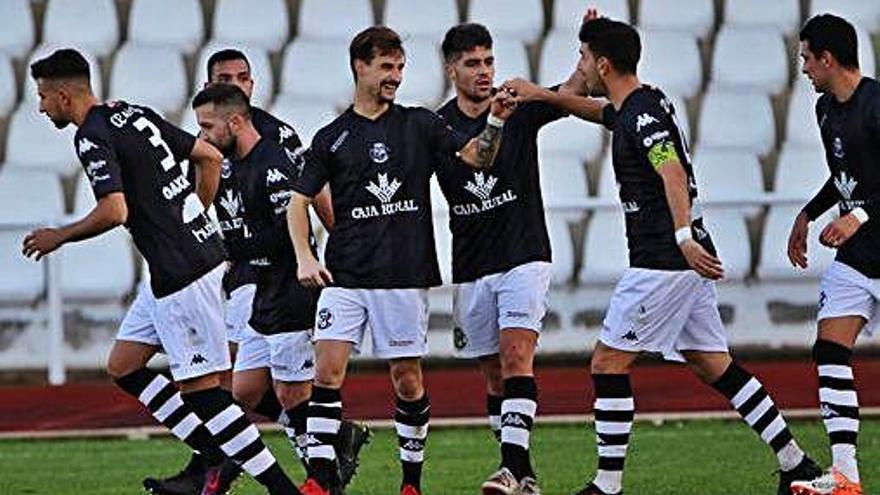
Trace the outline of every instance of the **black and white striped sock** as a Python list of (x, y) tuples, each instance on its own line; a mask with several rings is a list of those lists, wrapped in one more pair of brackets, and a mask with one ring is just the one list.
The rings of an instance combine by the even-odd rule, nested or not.
[(289, 409), (283, 415), (286, 420), (284, 426), (285, 433), (293, 446), (297, 456), (301, 460), (307, 460), (307, 421), (309, 409), (309, 401), (307, 400)]
[(832, 465), (854, 483), (859, 483), (860, 479), (857, 461), (857, 444), (860, 419), (860, 413), (858, 399), (851, 362), (852, 350), (839, 344), (824, 340), (817, 340), (813, 350), (818, 372), (820, 409), (829, 438), (832, 452)]
[(735, 363), (731, 363), (719, 379), (712, 386), (728, 398), (734, 408), (748, 425), (771, 447), (776, 454), (782, 471), (789, 471), (795, 468), (804, 458), (804, 453), (794, 439), (785, 420), (769, 395), (759, 380), (744, 369)]
[(306, 424), (308, 438), (307, 455), (309, 466), (309, 474), (322, 488), (329, 489), (339, 485), (335, 446), (338, 442), (338, 434), (342, 417), (342, 402), (340, 390), (317, 386), (313, 385)]
[(604, 492), (610, 494), (619, 494), (622, 490), (622, 480), (626, 454), (634, 416), (634, 401), (628, 374), (592, 374), (596, 397), (594, 405), (595, 426), (597, 439), (598, 467), (593, 483)]
[(173, 435), (184, 442), (203, 458), (208, 465), (218, 465), (225, 457), (197, 414), (183, 399), (176, 386), (166, 377), (150, 369), (142, 368), (115, 380), (115, 382), (123, 391), (136, 398), (147, 408), (156, 419), (170, 430)]
[(486, 399), (486, 408), (489, 425), (496, 440), (500, 443), (501, 439), (501, 408), (503, 400), (502, 396), (487, 394)]
[(537, 389), (534, 378), (530, 376), (518, 376), (505, 379), (504, 384), (505, 395), (501, 408), (501, 441), (502, 467), (507, 467), (518, 481), (527, 476), (535, 478), (530, 459), (530, 434), (532, 429), (537, 408)]
[(424, 451), (428, 433), (430, 414), (430, 402), (426, 391), (420, 400), (408, 401), (398, 398), (396, 406), (395, 418), (395, 426), (398, 438), (400, 459), (403, 473), (403, 485), (411, 485), (419, 491), (422, 468), (424, 461)]

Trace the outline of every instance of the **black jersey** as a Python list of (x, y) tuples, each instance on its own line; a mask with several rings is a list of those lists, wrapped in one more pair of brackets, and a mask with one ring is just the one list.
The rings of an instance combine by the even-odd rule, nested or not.
[(880, 278), (880, 81), (865, 77), (860, 82), (852, 96), (846, 101), (840, 104), (832, 94), (821, 95), (816, 106), (816, 112), (827, 162), (831, 175), (817, 196), (804, 208), (810, 220), (814, 220), (834, 205), (838, 204), (841, 215), (847, 214), (854, 209), (861, 207), (868, 213), (869, 219), (851, 238), (838, 249), (836, 260), (848, 265), (870, 278)]
[(151, 109), (122, 102), (97, 106), (90, 110), (75, 136), (76, 151), (90, 181), (97, 199), (113, 192), (123, 192), (129, 213), (126, 223), (136, 245), (149, 265), (153, 293), (160, 298), (180, 290), (223, 262), (225, 254), (217, 228), (205, 214), (203, 206), (195, 192), (194, 178), (188, 159), (195, 143), (193, 136), (165, 121)]
[[(521, 264), (536, 261), (551, 262), (551, 250), (546, 225), (539, 177), (537, 135), (542, 126), (566, 115), (552, 106), (541, 102), (528, 102), (518, 107), (506, 121), (498, 153), (490, 171), (476, 171), (459, 160), (437, 170), (439, 184), (450, 206), (449, 226), (452, 233), (453, 259), (453, 283), (469, 282), (486, 275), (507, 271)], [(470, 137), (476, 137), (485, 127), (489, 110), (476, 118), (470, 118), (460, 110), (453, 98), (438, 111), (454, 129)]]
[[(231, 266), (224, 276), (223, 285), (227, 295), (239, 287), (257, 282), (257, 271), (249, 259), (238, 259), (236, 246), (244, 241), (250, 234), (244, 218), (243, 205), (239, 192), (232, 177), (232, 167), (228, 159), (224, 159), (220, 186), (214, 202), (227, 250), (230, 255)], [(278, 143), (292, 153), (300, 153), (302, 146), (301, 140), (292, 126), (276, 118), (262, 109), (252, 107), (252, 123), (262, 138)]]
[[(250, 229), (250, 235), (235, 247), (237, 255), (245, 259), (250, 259), (257, 272), (257, 286), (250, 325), (261, 334), (273, 334), (285, 332), (306, 330), (312, 328), (318, 293), (307, 289), (298, 283), (296, 262), (287, 227), (286, 212), (292, 193), (293, 183), (301, 172), (302, 156), (294, 154), (269, 139), (261, 139), (244, 158), (231, 160), (234, 180), (240, 193), (244, 210), (244, 219)], [(318, 252), (312, 236), (313, 254)]]
[(692, 208), (692, 224), (693, 238), (712, 254), (716, 254), (710, 235), (703, 225), (701, 209), (697, 200), (697, 187), (686, 141), (678, 124), (674, 106), (661, 90), (648, 86), (644, 86), (632, 92), (617, 111), (610, 105), (606, 105), (603, 117), (606, 127), (613, 131), (612, 148), (612, 163), (625, 216), (630, 266), (657, 270), (684, 270), (691, 269), (676, 243), (674, 222), (667, 200), (663, 181), (656, 168), (669, 159), (678, 159), (686, 173), (688, 190)]
[(317, 133), (306, 156), (304, 171), (296, 186), (297, 192), (312, 197), (328, 182), (333, 193), (333, 208), (336, 222), (329, 236), (326, 252), (327, 266), (338, 286), (352, 288), (424, 288), (441, 284), (435, 249), (429, 189), (429, 181), (441, 153), (452, 153), (462, 148), (468, 141), (468, 137), (454, 131), (443, 118), (426, 109), (405, 107), (394, 104), (374, 121), (359, 115), (351, 108)]

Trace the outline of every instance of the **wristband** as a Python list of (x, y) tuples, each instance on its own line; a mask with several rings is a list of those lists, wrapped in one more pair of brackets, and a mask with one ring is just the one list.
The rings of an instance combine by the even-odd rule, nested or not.
[(505, 119), (500, 118), (495, 116), (491, 114), (489, 114), (487, 120), (487, 125), (498, 128), (504, 127), (503, 126), (505, 122)]
[(849, 212), (858, 220), (860, 224), (863, 224), (869, 220), (869, 215), (863, 208), (859, 207)]
[(689, 240), (692, 240), (692, 235), (691, 228), (692, 227), (689, 226), (680, 228), (675, 231), (675, 237), (677, 245), (680, 245)]

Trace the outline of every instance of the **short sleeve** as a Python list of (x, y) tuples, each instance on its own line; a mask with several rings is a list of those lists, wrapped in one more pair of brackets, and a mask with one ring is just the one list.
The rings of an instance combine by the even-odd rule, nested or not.
[(294, 190), (299, 193), (312, 198), (318, 194), (329, 180), (330, 174), (329, 151), (324, 140), (316, 136), (311, 147), (300, 155), (299, 161), (301, 170), (297, 178), (294, 182)]
[(427, 131), (427, 137), (432, 148), (438, 152), (447, 153), (453, 153), (459, 151), (470, 141), (470, 137), (456, 130), (441, 116), (433, 112), (425, 110), (421, 113), (420, 118)]
[(616, 111), (612, 104), (608, 104), (603, 107), (601, 119), (602, 118), (601, 124), (609, 130), (613, 130), (616, 121), (617, 115)]
[(171, 151), (175, 159), (178, 163), (188, 159), (195, 145), (196, 137), (180, 128), (168, 122), (157, 115), (151, 119), (155, 122), (161, 133), (163, 139)]
[(675, 129), (670, 117), (660, 105), (645, 105), (643, 109), (638, 112), (634, 120), (630, 123), (633, 127), (629, 132), (634, 132), (637, 147), (640, 153), (651, 165), (654, 169), (658, 169), (661, 165), (671, 160), (680, 160), (674, 141)]
[(91, 185), (96, 199), (99, 199), (110, 193), (123, 191), (123, 185), (121, 169), (116, 153), (110, 144), (109, 136), (106, 130), (95, 127), (84, 127), (76, 134), (75, 143), (77, 154)]

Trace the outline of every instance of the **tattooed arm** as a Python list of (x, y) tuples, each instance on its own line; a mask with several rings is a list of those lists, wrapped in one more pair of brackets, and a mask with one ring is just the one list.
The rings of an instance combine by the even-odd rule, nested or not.
[(497, 91), (493, 98), (490, 115), (485, 129), (478, 135), (467, 143), (458, 153), (459, 157), (466, 163), (476, 169), (485, 169), (491, 167), (499, 149), (501, 140), (504, 121), (511, 115), (517, 104), (516, 98), (505, 90)]

